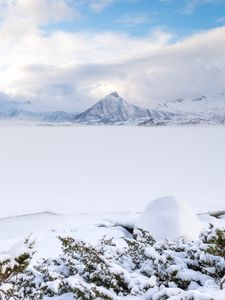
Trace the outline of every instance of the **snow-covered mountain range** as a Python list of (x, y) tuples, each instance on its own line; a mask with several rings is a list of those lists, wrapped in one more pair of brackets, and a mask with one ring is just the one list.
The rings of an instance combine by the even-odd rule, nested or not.
[(203, 95), (199, 97), (189, 98), (180, 98), (164, 102), (152, 107), (149, 109), (142, 108), (126, 102), (117, 92), (113, 92), (105, 97), (88, 109), (81, 113), (59, 111), (51, 112), (43, 112), (39, 113), (31, 111), (27, 101), (21, 104), (15, 103), (9, 103), (9, 105), (0, 102), (0, 120), (23, 120), (55, 124), (57, 123), (80, 124), (110, 124), (123, 125), (127, 124), (144, 126), (163, 125), (178, 125), (201, 124), (205, 124), (216, 125), (225, 124), (225, 92), (216, 96), (208, 95)]

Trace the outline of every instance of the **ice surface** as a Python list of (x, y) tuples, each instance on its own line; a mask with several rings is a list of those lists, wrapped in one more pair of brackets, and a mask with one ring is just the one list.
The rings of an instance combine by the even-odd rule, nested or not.
[(150, 128), (128, 127), (100, 127), (78, 126), (65, 127), (27, 126), (6, 126), (0, 128), (0, 163), (1, 203), (0, 217), (50, 210), (61, 213), (96, 213), (118, 211), (142, 211), (147, 205), (150, 200), (167, 195), (174, 195), (181, 199), (186, 200), (195, 212), (204, 212), (225, 209), (225, 191), (224, 187), (225, 169), (225, 127), (192, 127), (172, 128), (164, 127)]

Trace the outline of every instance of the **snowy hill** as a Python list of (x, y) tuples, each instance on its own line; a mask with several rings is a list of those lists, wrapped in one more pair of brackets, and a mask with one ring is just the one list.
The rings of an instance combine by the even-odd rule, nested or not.
[(76, 122), (83, 123), (93, 124), (94, 123), (111, 124), (126, 123), (138, 124), (142, 121), (147, 120), (152, 120), (159, 121), (169, 117), (170, 113), (158, 110), (154, 110), (144, 109), (134, 105), (130, 104), (120, 97), (118, 93), (115, 92), (108, 95), (90, 108), (82, 113), (76, 118)]

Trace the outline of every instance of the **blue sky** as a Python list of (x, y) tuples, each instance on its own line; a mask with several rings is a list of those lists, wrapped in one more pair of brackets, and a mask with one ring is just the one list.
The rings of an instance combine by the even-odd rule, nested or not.
[[(178, 38), (184, 37), (191, 34), (196, 31), (205, 30), (218, 26), (225, 23), (225, 1), (221, 0), (162, 0), (115, 0), (110, 2), (97, 11), (90, 7), (90, 1), (79, 2), (78, 4), (71, 2), (75, 9), (79, 9), (80, 16), (62, 23), (49, 25), (49, 29), (59, 28), (66, 31), (86, 30), (101, 31), (124, 31), (136, 36), (145, 35), (155, 28), (162, 28), (171, 31)], [(99, 0), (99, 3), (104, 1)]]
[(129, 101), (145, 107), (151, 107), (160, 102), (180, 97), (199, 96), (203, 94), (216, 94), (225, 91), (225, 0), (0, 0), (0, 75), (2, 79), (0, 83), (0, 101), (19, 101), (30, 100), (33, 108), (39, 110), (54, 110), (81, 111), (109, 93), (116, 91)]

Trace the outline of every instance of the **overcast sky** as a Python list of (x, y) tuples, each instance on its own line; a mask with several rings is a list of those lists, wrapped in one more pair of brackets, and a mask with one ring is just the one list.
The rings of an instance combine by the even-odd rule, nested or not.
[(0, 0), (0, 101), (31, 101), (33, 107), (38, 110), (66, 110), (81, 111), (109, 93), (117, 90), (120, 95), (130, 102), (145, 107), (150, 107), (159, 102), (178, 97), (225, 92), (225, 0), (215, 0)]

